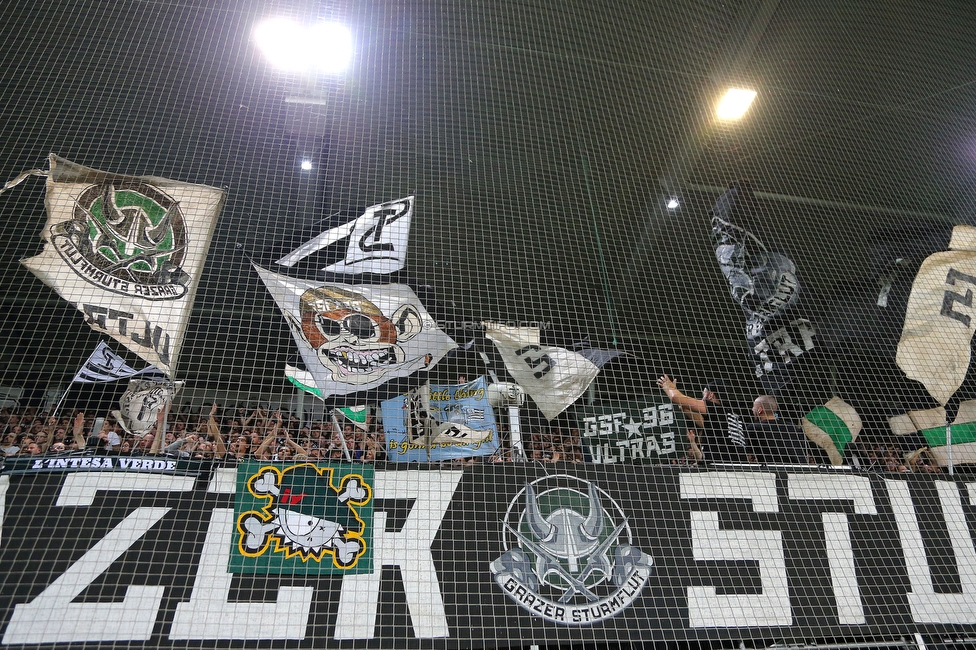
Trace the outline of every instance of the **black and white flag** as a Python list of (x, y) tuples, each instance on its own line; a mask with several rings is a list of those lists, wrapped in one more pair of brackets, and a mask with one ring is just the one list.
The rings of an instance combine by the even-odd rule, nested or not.
[(129, 386), (119, 401), (120, 408), (112, 412), (121, 426), (128, 432), (133, 434), (142, 435), (149, 432), (156, 423), (159, 415), (183, 386), (183, 382), (155, 381), (148, 379), (130, 379)]
[(22, 260), (23, 265), (85, 315), (87, 325), (110, 336), (170, 376), (175, 366), (191, 313), (194, 295), (203, 269), (214, 227), (226, 195), (221, 189), (155, 177), (134, 177), (93, 170), (51, 154), (46, 186), (47, 221), (41, 235), (46, 244), (41, 254)]
[(599, 372), (599, 367), (579, 353), (564, 348), (541, 345), (539, 328), (512, 328), (493, 323), (486, 323), (486, 337), (493, 341), (500, 354), (509, 373), (533, 400), (541, 412), (550, 420), (554, 418), (582, 395)]
[(360, 217), (323, 233), (303, 244), (277, 261), (278, 265), (291, 267), (313, 254), (343, 239), (349, 239), (344, 259), (320, 270), (338, 274), (391, 274), (403, 268), (405, 261), (411, 220), (413, 212), (414, 196), (369, 206)]
[(152, 365), (139, 371), (130, 366), (102, 340), (73, 378), (71, 383), (87, 383), (108, 382), (139, 375), (153, 375), (164, 376), (163, 372)]

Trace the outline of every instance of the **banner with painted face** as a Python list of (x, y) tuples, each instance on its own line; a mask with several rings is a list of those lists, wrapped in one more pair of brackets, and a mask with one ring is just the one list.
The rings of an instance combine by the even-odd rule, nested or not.
[(287, 321), (311, 379), (323, 398), (333, 395), (343, 395), (374, 388), (392, 379), (430, 368), (457, 344), (439, 329), (416, 295), (408, 286), (399, 284), (373, 285), (355, 285), (316, 282), (284, 276), (253, 265)]
[(425, 385), (407, 394), (383, 402), (381, 406), (388, 460), (404, 462), (417, 461), (421, 462), (490, 455), (498, 451), (499, 445), (496, 421), (487, 396), (487, 383), (483, 376), (473, 381), (458, 385)]
[(575, 406), (570, 412), (579, 430), (583, 447), (588, 453), (590, 461), (602, 464), (636, 462), (668, 463), (683, 459), (686, 447), (686, 430), (690, 426), (681, 411), (668, 401), (645, 400), (638, 402), (619, 402), (596, 406)]
[(51, 154), (46, 186), (47, 222), (41, 234), (46, 246), (40, 254), (22, 261), (27, 268), (85, 315), (86, 322), (97, 331), (107, 334), (171, 377), (177, 360), (216, 220), (225, 199), (224, 190), (154, 177), (133, 177), (93, 170)]
[(156, 424), (158, 416), (183, 386), (183, 382), (156, 381), (149, 379), (138, 379), (134, 378), (130, 380), (128, 388), (119, 400), (120, 409), (112, 411), (119, 423), (127, 432), (139, 435), (147, 434)]

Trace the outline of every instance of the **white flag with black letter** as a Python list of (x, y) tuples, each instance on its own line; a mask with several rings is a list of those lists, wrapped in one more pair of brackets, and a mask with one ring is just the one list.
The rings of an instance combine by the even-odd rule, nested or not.
[(132, 177), (103, 172), (78, 165), (52, 154), (46, 185), (47, 221), (41, 235), (46, 244), (42, 253), (21, 262), (62, 297), (86, 315), (86, 322), (95, 330), (111, 336), (151, 364), (170, 375), (175, 366), (213, 230), (226, 194), (220, 189), (154, 177)]
[(403, 268), (405, 261), (411, 220), (413, 211), (414, 196), (371, 206), (358, 218), (319, 235), (275, 262), (286, 267), (291, 267), (312, 254), (347, 237), (348, 243), (344, 259), (321, 270), (343, 274), (359, 274), (364, 273), (387, 274), (395, 272)]
[(254, 265), (288, 323), (307, 369), (323, 399), (335, 394), (341, 395), (374, 388), (392, 379), (430, 368), (457, 344), (438, 328), (415, 294), (408, 286), (399, 284), (375, 285), (353, 285), (307, 281), (278, 274)]
[(532, 399), (543, 414), (550, 420), (554, 418), (582, 395), (599, 371), (596, 365), (581, 355), (564, 348), (540, 345), (538, 328), (506, 328), (486, 322), (486, 336), (494, 342), (510, 374)]
[(914, 280), (896, 356), (897, 363), (907, 376), (923, 384), (931, 396), (944, 406), (965, 380), (970, 362), (970, 342), (976, 329), (973, 295), (976, 290), (976, 228), (969, 226), (955, 226), (948, 251), (933, 254), (923, 262)]
[(124, 359), (114, 352), (104, 341), (100, 341), (97, 347), (72, 379), (72, 383), (85, 383), (108, 382), (138, 375), (164, 374), (157, 367), (151, 366), (141, 370), (136, 370), (127, 364)]

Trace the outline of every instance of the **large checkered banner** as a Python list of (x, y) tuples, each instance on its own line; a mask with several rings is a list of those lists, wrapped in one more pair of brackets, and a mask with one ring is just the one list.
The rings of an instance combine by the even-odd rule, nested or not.
[(35, 275), (83, 313), (89, 326), (114, 338), (143, 359), (172, 376), (190, 316), (193, 300), (225, 194), (224, 190), (155, 177), (132, 177), (93, 170), (51, 154), (46, 186), (47, 221), (41, 234), (46, 244), (41, 253), (22, 261)]
[(976, 553), (973, 542), (973, 483), (940, 475), (882, 475), (841, 471), (701, 470), (676, 466), (512, 465), (451, 466), (253, 463), (234, 468), (182, 461), (108, 457), (16, 459), (0, 477), (3, 512), (0, 600), (0, 644), (34, 648), (71, 643), (160, 647), (219, 643), (223, 648), (285, 643), (290, 647), (347, 647), (351, 642), (410, 648), (455, 648), (664, 640), (680, 642), (777, 639), (787, 642), (817, 637), (896, 637), (914, 634), (976, 634)]

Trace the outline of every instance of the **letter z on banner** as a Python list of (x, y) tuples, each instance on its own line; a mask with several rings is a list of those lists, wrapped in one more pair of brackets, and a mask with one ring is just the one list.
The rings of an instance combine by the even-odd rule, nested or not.
[(87, 323), (97, 331), (108, 334), (154, 366), (172, 375), (215, 224), (226, 194), (220, 189), (154, 177), (134, 177), (107, 173), (84, 167), (51, 154), (46, 184), (47, 221), (41, 235), (46, 244), (42, 253), (21, 262), (32, 272), (85, 315)]

